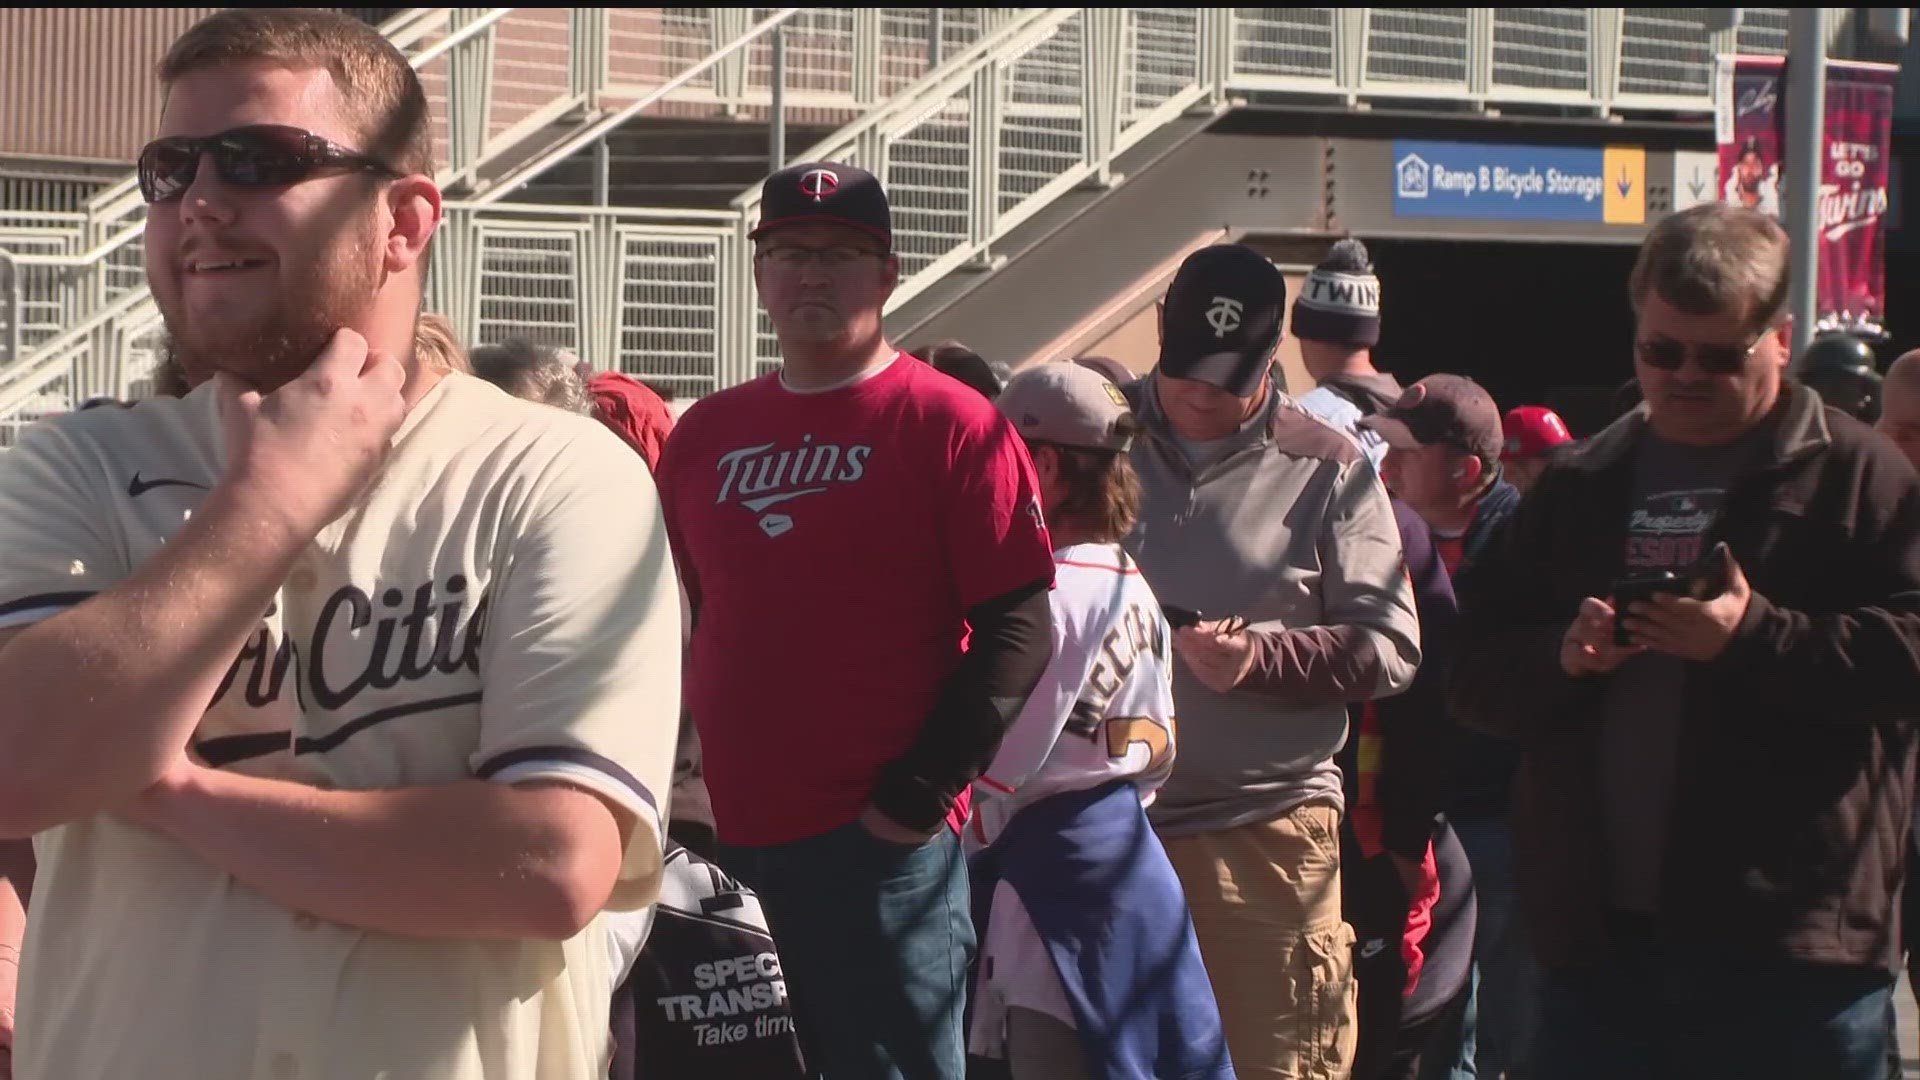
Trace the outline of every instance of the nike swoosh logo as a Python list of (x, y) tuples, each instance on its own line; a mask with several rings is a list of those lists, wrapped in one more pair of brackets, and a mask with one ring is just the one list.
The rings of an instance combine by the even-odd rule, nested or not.
[(1368, 959), (1384, 950), (1386, 943), (1383, 939), (1371, 939), (1363, 944), (1359, 954), (1361, 959)]
[(743, 500), (742, 504), (755, 513), (759, 513), (771, 506), (803, 496), (827, 491), (827, 487), (817, 487), (752, 499)]
[(208, 490), (206, 485), (186, 480), (161, 478), (149, 480), (143, 480), (140, 474), (136, 473), (131, 479), (128, 486), (129, 497), (136, 498), (149, 491), (160, 487), (177, 486)]

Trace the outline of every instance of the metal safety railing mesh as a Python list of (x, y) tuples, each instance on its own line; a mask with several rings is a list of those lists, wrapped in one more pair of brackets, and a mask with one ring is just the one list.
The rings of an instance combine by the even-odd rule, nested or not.
[[(807, 124), (849, 122), (814, 150), (879, 172), (892, 196), (904, 301), (962, 265), (985, 265), (1008, 231), (1062, 191), (1101, 174), (1130, 143), (1195, 103), (1220, 105), (1221, 95), (1274, 89), (1362, 99), (1369, 94), (1612, 108), (1601, 87), (1635, 108), (1706, 109), (1716, 41), (1750, 52), (1784, 52), (1787, 9), (1745, 9), (1737, 33), (1716, 38), (1705, 8), (816, 9), (407, 9), (386, 25), (418, 63), (435, 111), (436, 143), (456, 181), (546, 125), (559, 131), (659, 91), (677, 77), (708, 65), (661, 99), (686, 114), (766, 120), (774, 94), (771, 37), (739, 38), (771, 12), (782, 12), (786, 103)], [(778, 344), (754, 300), (745, 231), (758, 216), (749, 192), (727, 209), (678, 220), (651, 209), (474, 205), (436, 255), (435, 289), (473, 341), (521, 337), (581, 350), (593, 360), (697, 396), (777, 364)], [(146, 297), (138, 195), (126, 181), (0, 186), (0, 197), (35, 205), (0, 209), (0, 247), (17, 258), (18, 327), (7, 325), (13, 305), (0, 302), (0, 341), (16, 331), (30, 370), (0, 370), (0, 405), (21, 409), (86, 393), (123, 391), (147, 376), (161, 336), (157, 311)], [(1594, 39), (1602, 20), (1619, 32), (1609, 46)], [(739, 50), (730, 61), (709, 62), (730, 42)]]

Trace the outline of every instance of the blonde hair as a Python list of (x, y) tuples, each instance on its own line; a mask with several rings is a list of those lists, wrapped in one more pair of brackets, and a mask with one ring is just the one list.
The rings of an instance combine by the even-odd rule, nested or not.
[(1717, 202), (1702, 204), (1668, 216), (1652, 229), (1643, 243), (1629, 281), (1630, 297), (1636, 312), (1651, 295), (1691, 316), (1736, 316), (1754, 332), (1775, 324), (1785, 312), (1789, 283), (1789, 241), (1786, 233), (1771, 216), (1746, 208)]
[(450, 372), (472, 373), (473, 369), (470, 359), (460, 344), (451, 320), (439, 313), (427, 312), (420, 316), (415, 325), (415, 358), (423, 369)]
[(432, 134), (428, 102), (418, 76), (395, 46), (367, 23), (335, 11), (311, 9), (237, 8), (223, 10), (200, 21), (174, 42), (158, 66), (158, 79), (168, 89), (187, 72), (224, 62), (268, 60), (296, 69), (323, 68), (330, 73), (349, 120), (358, 130), (360, 145), (351, 148), (378, 159), (404, 174), (433, 175)]

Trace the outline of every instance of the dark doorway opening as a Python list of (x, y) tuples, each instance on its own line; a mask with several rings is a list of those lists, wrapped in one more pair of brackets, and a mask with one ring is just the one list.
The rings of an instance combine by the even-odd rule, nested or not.
[(1430, 373), (1449, 372), (1470, 376), (1488, 389), (1503, 410), (1525, 404), (1544, 404), (1560, 413), (1577, 436), (1589, 435), (1614, 418), (1613, 396), (1632, 375), (1632, 319), (1626, 284), (1638, 248), (1623, 245), (1366, 239), (1381, 283), (1382, 334), (1375, 361), (1405, 384)]

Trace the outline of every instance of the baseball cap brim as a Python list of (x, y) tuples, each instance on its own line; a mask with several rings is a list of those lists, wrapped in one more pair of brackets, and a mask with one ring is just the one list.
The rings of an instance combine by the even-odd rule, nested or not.
[[(1183, 368), (1176, 377), (1205, 383), (1239, 397), (1250, 397), (1256, 392), (1267, 365), (1252, 362), (1239, 352), (1229, 351), (1204, 356)], [(1164, 356), (1161, 363), (1163, 370), (1168, 367)]]
[(1417, 438), (1405, 422), (1388, 416), (1378, 415), (1359, 420), (1355, 426), (1372, 431), (1379, 435), (1389, 447), (1404, 450), (1418, 449), (1426, 444)]
[(760, 223), (749, 234), (749, 240), (756, 240), (770, 233), (792, 226), (810, 224), (832, 225), (852, 229), (882, 241), (891, 251), (891, 238), (887, 233), (868, 224), (829, 214), (814, 214), (788, 217)]

